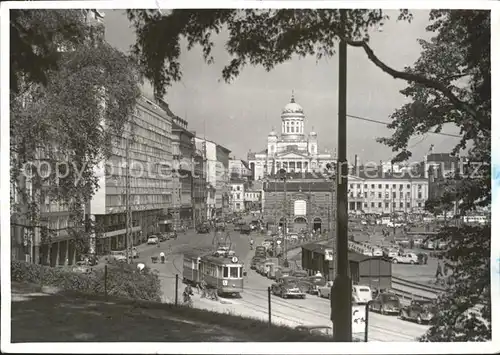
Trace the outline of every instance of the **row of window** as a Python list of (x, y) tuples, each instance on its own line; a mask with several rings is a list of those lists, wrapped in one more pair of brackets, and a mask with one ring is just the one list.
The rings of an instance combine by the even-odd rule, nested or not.
[[(133, 188), (147, 188), (168, 189), (169, 187), (169, 181), (164, 179), (144, 178), (132, 177), (132, 175), (129, 179), (130, 187)], [(126, 187), (126, 176), (118, 176), (114, 175), (107, 178), (107, 186), (111, 187), (124, 188)]]
[[(383, 208), (381, 207), (385, 206), (385, 208), (389, 208), (390, 206), (390, 204), (386, 202), (383, 206), (382, 202), (378, 202), (378, 204), (374, 203), (376, 202), (371, 202), (370, 207), (375, 208), (376, 206), (379, 208)], [(402, 202), (399, 203), (399, 208), (404, 208), (405, 204)], [(411, 206), (411, 205), (408, 201), (406, 204), (406, 208), (410, 208)], [(370, 205), (366, 202), (362, 205), (366, 208)], [(397, 208), (397, 204), (393, 202), (392, 206), (393, 208)], [(418, 207), (422, 207), (422, 203), (418, 202), (417, 205)]]
[(172, 124), (168, 120), (154, 115), (142, 107), (137, 105), (135, 109), (134, 115), (138, 118), (143, 122), (148, 125), (148, 128), (151, 127), (150, 129), (154, 130), (158, 130), (158, 128), (169, 133), (170, 135)]
[[(133, 205), (161, 204), (166, 204), (171, 202), (171, 195), (130, 195), (130, 204)], [(115, 207), (124, 206), (126, 201), (126, 195), (106, 195), (106, 207)]]
[[(350, 184), (349, 187), (350, 189), (357, 188), (359, 191), (361, 188), (361, 184)], [(399, 186), (399, 190), (401, 190), (404, 188), (404, 184), (392, 184), (392, 188), (395, 189)], [(422, 184), (418, 184), (416, 189), (421, 190), (422, 188)], [(406, 184), (406, 189), (411, 189), (411, 184)], [(378, 189), (382, 189), (383, 188), (383, 184), (378, 184)], [(364, 184), (364, 189), (368, 189), (369, 184)], [(375, 189), (376, 184), (371, 184), (371, 189)], [(389, 189), (390, 185), (389, 184), (385, 184), (385, 189)]]
[[(365, 191), (363, 194), (359, 193), (357, 194), (353, 192), (349, 192), (349, 197), (361, 197), (368, 198), (368, 192)], [(404, 193), (405, 192), (400, 192), (399, 197), (401, 199), (407, 198), (411, 198), (412, 197), (410, 192)], [(392, 192), (392, 198), (396, 200), (397, 196), (396, 192)], [(418, 192), (417, 197), (418, 199), (422, 199), (422, 192)], [(390, 196), (389, 192), (385, 192), (385, 197), (386, 199), (390, 198)], [(370, 193), (370, 197), (374, 197), (375, 196), (375, 192), (371, 191)], [(378, 194), (378, 198), (381, 199), (383, 195), (380, 191)]]
[(285, 121), (287, 122), (283, 122), (282, 128), (282, 132), (291, 133), (298, 133), (303, 134), (304, 132), (304, 128), (301, 122), (291, 121)]

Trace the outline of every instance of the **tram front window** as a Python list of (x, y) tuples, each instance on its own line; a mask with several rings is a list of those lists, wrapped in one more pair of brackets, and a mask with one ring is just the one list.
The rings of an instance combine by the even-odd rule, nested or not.
[(243, 267), (239, 267), (239, 276), (240, 278), (243, 277)]
[(238, 278), (238, 267), (231, 267), (230, 270), (230, 277), (233, 278)]
[(228, 267), (224, 267), (223, 270), (223, 276), (224, 278), (228, 278), (229, 276), (229, 272), (228, 268), (229, 269)]

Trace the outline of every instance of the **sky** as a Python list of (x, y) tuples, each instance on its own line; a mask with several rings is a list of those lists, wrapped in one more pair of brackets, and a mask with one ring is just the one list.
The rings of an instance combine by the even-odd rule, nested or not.
[[(231, 59), (224, 47), (228, 34), (222, 33), (213, 37), (215, 46), (212, 52), (216, 63), (209, 65), (204, 62), (200, 46), (188, 51), (185, 41), (180, 60), (183, 76), (181, 81), (168, 88), (164, 98), (176, 115), (187, 120), (189, 129), (231, 150), (231, 156), (245, 160), (249, 151), (260, 151), (266, 148), (268, 133), (274, 128), (279, 131), (281, 124), (280, 111), (290, 100), (293, 89), (296, 102), (302, 106), (306, 117), (305, 132), (313, 130), (318, 133), (319, 152), (327, 150), (334, 152), (337, 147), (337, 117), (338, 55), (317, 61), (315, 57), (295, 58), (267, 72), (261, 67), (246, 66), (233, 82), (227, 85), (222, 79), (221, 70)], [(398, 92), (407, 85), (404, 81), (394, 79), (371, 63), (362, 49), (348, 47), (347, 57), (347, 114), (388, 122), (389, 116), (408, 100)], [(421, 49), (416, 39), (428, 39), (433, 35), (425, 31), (428, 20), (428, 10), (412, 10), (415, 19), (410, 23), (397, 21), (398, 10), (386, 12), (390, 17), (381, 31), (374, 30), (370, 39), (370, 45), (376, 55), (391, 67), (402, 70), (406, 66), (412, 65), (419, 57)], [(360, 163), (388, 161), (395, 155), (389, 148), (375, 141), (377, 137), (390, 136), (392, 131), (379, 124), (348, 118), (347, 135), (347, 154), (351, 162), (357, 154)], [(135, 40), (135, 34), (122, 10), (105, 10), (106, 39), (113, 46), (127, 53)], [(435, 153), (450, 152), (459, 139), (451, 137), (430, 134), (413, 137), (409, 145), (413, 154), (412, 161), (421, 161), (433, 144)], [(442, 132), (454, 134), (458, 133), (456, 127), (445, 127)], [(151, 86), (147, 84), (142, 88), (146, 94), (152, 95)]]

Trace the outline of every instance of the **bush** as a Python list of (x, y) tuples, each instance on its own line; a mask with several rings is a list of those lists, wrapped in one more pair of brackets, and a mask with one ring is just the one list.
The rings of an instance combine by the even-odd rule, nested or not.
[[(58, 267), (51, 267), (18, 261), (12, 261), (11, 266), (11, 271), (12, 281), (35, 283), (41, 285), (52, 286), (65, 291), (73, 291), (90, 294), (105, 294), (105, 269), (96, 269), (87, 274), (76, 272), (66, 268)], [(107, 291), (108, 295), (117, 297), (160, 302), (162, 294), (158, 274), (147, 267), (140, 273), (138, 273), (135, 265), (124, 264), (113, 265), (108, 267), (107, 278)]]

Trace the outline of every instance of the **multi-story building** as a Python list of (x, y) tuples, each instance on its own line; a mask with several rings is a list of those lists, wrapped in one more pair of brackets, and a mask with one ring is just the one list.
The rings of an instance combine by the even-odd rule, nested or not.
[(172, 206), (173, 223), (175, 228), (179, 228), (181, 225), (185, 226), (189, 226), (193, 225), (195, 217), (193, 213), (193, 198), (192, 200), (194, 182), (193, 177), (193, 163), (195, 155), (195, 146), (193, 141), (195, 134), (187, 130), (187, 121), (186, 121), (174, 115), (172, 129), (172, 146), (173, 166), (174, 172), (172, 177), (173, 183)]
[(348, 206), (349, 212), (358, 212), (383, 214), (400, 213), (424, 213), (425, 202), (428, 197), (428, 181), (421, 165), (412, 171), (392, 172), (384, 171), (381, 166), (370, 169), (365, 167), (355, 168), (348, 177), (348, 196), (349, 202)]
[(217, 158), (216, 172), (217, 176), (216, 181), (216, 216), (223, 216), (229, 214), (229, 204), (231, 189), (230, 183), (229, 164), (229, 156), (231, 151), (221, 145), (217, 144), (216, 147), (216, 160)]
[(196, 148), (193, 160), (193, 171), (194, 169), (192, 196), (194, 212), (194, 220), (196, 225), (203, 221), (207, 220), (207, 196), (208, 192), (207, 185), (206, 166), (206, 162), (204, 152)]
[(253, 179), (252, 172), (249, 167), (248, 163), (246, 161), (239, 159), (233, 158), (229, 160), (229, 173), (231, 178), (233, 177), (237, 177), (243, 179), (251, 180)]
[(172, 153), (172, 120), (159, 105), (143, 96), (138, 100), (134, 114), (130, 121), (124, 128), (123, 136), (118, 138), (112, 149), (112, 154), (106, 161), (102, 163), (99, 183), (100, 187), (90, 203), (89, 214), (101, 231), (97, 236), (96, 251), (102, 253), (111, 250), (119, 250), (125, 248), (126, 240), (127, 174), (129, 181), (129, 197), (128, 201), (131, 212), (131, 230), (133, 243), (137, 244), (151, 234), (169, 230), (172, 223), (172, 218), (169, 214), (169, 209), (172, 204), (172, 175), (171, 171)]
[(336, 202), (336, 187), (333, 182), (309, 173), (301, 174), (288, 174), (285, 181), (270, 177), (264, 183), (262, 194), (262, 204), (263, 218), (266, 223), (268, 228), (273, 225), (283, 226), (285, 220), (289, 229), (294, 231), (307, 230), (335, 230)]
[(253, 187), (249, 186), (246, 190), (245, 188), (244, 204), (245, 210), (255, 212), (260, 212), (261, 210), (261, 197), (262, 191)]
[(232, 212), (241, 212), (245, 211), (245, 187), (246, 181), (242, 179), (237, 177), (233, 177), (230, 181), (231, 189), (231, 197), (230, 195), (231, 208), (230, 208)]
[(281, 115), (281, 134), (279, 135), (274, 129), (269, 133), (267, 141), (267, 148), (258, 153), (248, 152), (248, 160), (255, 180), (261, 179), (270, 174), (273, 175), (282, 168), (289, 172), (322, 172), (328, 163), (333, 163), (335, 160), (332, 154), (326, 152), (320, 153), (318, 143), (317, 134), (313, 131), (306, 135), (304, 130), (305, 126), (305, 116), (303, 108), (296, 102), (292, 93), (291, 101), (283, 109)]
[(215, 217), (216, 199), (217, 173), (217, 165), (216, 144), (204, 138), (195, 137), (195, 141), (196, 149), (203, 154), (205, 172), (206, 180), (205, 179), (206, 187), (206, 214), (207, 219), (211, 219)]

